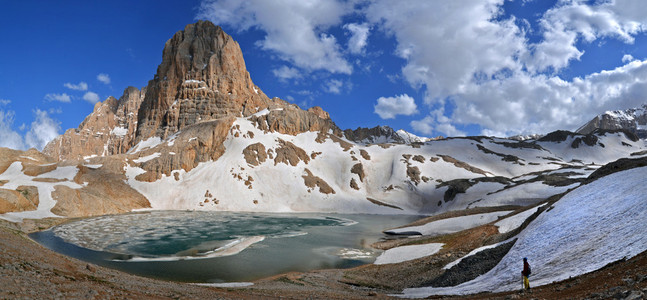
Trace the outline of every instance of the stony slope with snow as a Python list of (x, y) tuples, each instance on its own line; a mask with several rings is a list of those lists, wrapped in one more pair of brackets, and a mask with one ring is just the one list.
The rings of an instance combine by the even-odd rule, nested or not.
[(518, 240), (495, 268), (471, 281), (450, 288), (433, 288), (429, 287), (406, 289), (403, 293), (403, 297), (425, 297), (436, 294), (470, 294), (487, 291), (496, 292), (519, 289), (523, 257), (528, 257), (534, 273), (530, 277), (532, 286), (542, 285), (576, 276), (596, 270), (612, 262), (625, 258), (629, 258), (647, 250), (647, 223), (647, 202), (644, 197), (647, 191), (643, 181), (647, 176), (647, 167), (641, 167), (612, 174), (570, 192), (539, 216), (517, 236)]
[(606, 111), (606, 112), (597, 116), (579, 128), (576, 132), (584, 134), (589, 134), (597, 129), (610, 130), (626, 130), (635, 134), (642, 138), (647, 138), (647, 104), (643, 104), (642, 107), (634, 108), (623, 110)]

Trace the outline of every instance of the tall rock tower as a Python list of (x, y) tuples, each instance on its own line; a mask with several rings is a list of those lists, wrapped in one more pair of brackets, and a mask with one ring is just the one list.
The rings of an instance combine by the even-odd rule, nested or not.
[(148, 88), (138, 116), (137, 141), (153, 136), (165, 137), (187, 126), (206, 120), (221, 118), (227, 116), (247, 116), (268, 107), (270, 102), (269, 98), (254, 85), (247, 70), (239, 45), (219, 27), (207, 21), (201, 21), (187, 25), (184, 30), (178, 32), (165, 44), (162, 61), (153, 80), (149, 81)]

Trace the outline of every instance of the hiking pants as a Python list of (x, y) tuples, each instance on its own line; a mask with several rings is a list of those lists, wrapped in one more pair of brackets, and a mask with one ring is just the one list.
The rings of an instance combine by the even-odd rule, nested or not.
[(523, 283), (524, 289), (530, 289), (529, 282), (529, 280), (527, 276), (523, 276), (522, 274), (523, 279)]

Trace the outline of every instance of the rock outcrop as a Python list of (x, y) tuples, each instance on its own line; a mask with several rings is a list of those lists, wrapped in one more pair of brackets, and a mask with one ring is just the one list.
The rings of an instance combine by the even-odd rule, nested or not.
[(60, 160), (79, 160), (91, 156), (106, 156), (124, 153), (134, 145), (134, 140), (137, 123), (138, 112), (147, 88), (140, 90), (134, 87), (128, 87), (119, 100), (112, 97), (96, 104), (92, 113), (75, 129), (68, 129), (63, 135), (59, 136), (46, 145), (43, 150), (44, 153)]
[(647, 138), (647, 104), (643, 104), (643, 107), (623, 110), (608, 111), (595, 117), (590, 121), (579, 128), (576, 132), (582, 134), (588, 134), (592, 133), (597, 129), (612, 131), (625, 130), (637, 135), (641, 138)]
[(190, 125), (203, 121), (222, 118), (228, 116), (248, 116), (268, 107), (271, 101), (252, 81), (247, 71), (239, 45), (219, 27), (207, 21), (201, 21), (187, 25), (184, 30), (178, 32), (166, 42), (161, 63), (153, 80), (149, 81), (147, 92), (139, 114), (139, 125), (137, 131), (137, 141), (153, 136), (164, 138)]

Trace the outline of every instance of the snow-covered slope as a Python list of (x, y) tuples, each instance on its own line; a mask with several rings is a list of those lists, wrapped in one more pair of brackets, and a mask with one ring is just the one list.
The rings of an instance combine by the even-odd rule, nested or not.
[(444, 288), (414, 288), (404, 290), (404, 297), (424, 297), (435, 294), (471, 294), (486, 291), (498, 292), (519, 289), (523, 257), (527, 257), (532, 267), (533, 273), (530, 278), (532, 286), (542, 285), (590, 272), (620, 259), (633, 257), (647, 249), (647, 221), (647, 202), (644, 195), (647, 194), (647, 186), (643, 183), (647, 175), (647, 167), (642, 167), (616, 173), (602, 178), (569, 193), (533, 221), (517, 236), (518, 240), (497, 266), (485, 274), (473, 280), (454, 287)]
[[(632, 141), (620, 132), (596, 135), (596, 144), (573, 146), (580, 135), (568, 136), (561, 141), (525, 142), (483, 137), (444, 139), (416, 145), (396, 144), (366, 145), (319, 132), (308, 132), (292, 135), (262, 130), (249, 118), (237, 118), (233, 123), (224, 144), (225, 149), (221, 157), (214, 161), (203, 162), (191, 170), (176, 169), (151, 182), (138, 180), (138, 176), (158, 166), (154, 163), (173, 156), (165, 146), (182, 142), (177, 134), (144, 151), (134, 152), (126, 171), (128, 183), (148, 198), (154, 209), (190, 209), (285, 212), (294, 211), (320, 211), (393, 214), (406, 213), (434, 214), (450, 210), (459, 210), (477, 206), (530, 205), (578, 186), (581, 181), (600, 166), (645, 148), (643, 141)], [(200, 143), (200, 138), (185, 136), (184, 139)]]

